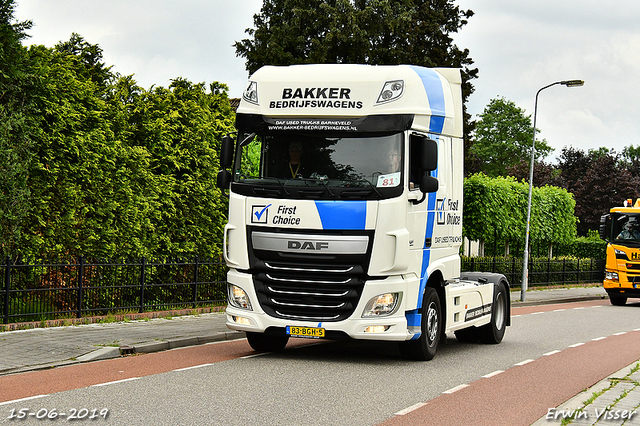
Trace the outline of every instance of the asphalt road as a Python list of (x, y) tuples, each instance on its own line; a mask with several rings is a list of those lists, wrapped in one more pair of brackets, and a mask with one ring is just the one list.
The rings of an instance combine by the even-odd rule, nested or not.
[[(371, 342), (328, 342), (317, 344), (311, 341), (296, 340), (290, 349), (278, 354), (255, 354), (244, 340), (220, 343), (0, 377), (0, 401), (16, 401), (0, 405), (0, 424), (46, 424), (54, 420), (36, 420), (38, 413), (62, 413), (55, 422), (64, 423), (72, 412), (86, 413), (85, 422), (92, 416), (91, 424), (165, 425), (354, 425), (434, 423), (440, 424), (531, 424), (546, 412), (546, 407), (556, 406), (586, 387), (625, 365), (625, 360), (606, 355), (630, 350), (637, 360), (640, 347), (640, 303), (620, 307), (611, 306), (607, 300), (577, 303), (514, 308), (512, 323), (500, 345), (460, 344), (450, 335), (433, 361), (421, 363), (402, 360), (395, 344)], [(20, 408), (34, 414), (23, 420), (8, 420), (9, 415), (18, 415)], [(494, 405), (497, 399), (508, 397), (509, 405)], [(100, 416), (103, 409), (108, 409), (107, 419)], [(568, 371), (575, 372), (566, 377), (561, 374)]]

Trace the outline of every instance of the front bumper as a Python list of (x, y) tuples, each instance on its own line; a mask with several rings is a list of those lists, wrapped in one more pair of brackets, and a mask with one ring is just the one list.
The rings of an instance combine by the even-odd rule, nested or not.
[[(273, 317), (266, 314), (261, 308), (254, 290), (252, 275), (231, 270), (228, 275), (228, 282), (242, 288), (247, 294), (251, 302), (252, 310), (238, 308), (231, 306), (227, 306), (227, 327), (234, 330), (263, 333), (284, 334), (287, 326), (325, 328), (325, 337), (329, 339), (347, 338), (369, 340), (400, 341), (410, 340), (415, 335), (409, 331), (405, 311), (415, 310), (416, 301), (407, 296), (409, 287), (418, 285), (418, 280), (407, 280), (400, 276), (389, 277), (384, 280), (373, 280), (366, 283), (357, 306), (353, 314), (345, 320), (333, 322), (316, 322), (291, 320)], [(386, 292), (402, 292), (402, 299), (399, 307), (394, 314), (382, 317), (361, 318), (368, 300)]]

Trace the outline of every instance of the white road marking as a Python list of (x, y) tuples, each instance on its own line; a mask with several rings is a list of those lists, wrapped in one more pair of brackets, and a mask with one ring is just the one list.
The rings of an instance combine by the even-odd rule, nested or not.
[(405, 415), (422, 407), (427, 404), (425, 403), (418, 403), (395, 413), (395, 415)]
[(131, 378), (125, 379), (115, 381), (98, 384), (92, 385), (92, 387), (98, 387), (126, 382), (140, 379), (140, 377), (135, 377)]

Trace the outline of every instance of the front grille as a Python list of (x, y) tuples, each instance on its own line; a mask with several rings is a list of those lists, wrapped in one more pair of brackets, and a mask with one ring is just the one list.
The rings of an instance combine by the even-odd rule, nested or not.
[(353, 312), (359, 300), (365, 282), (360, 279), (342, 274), (332, 279), (312, 273), (302, 273), (292, 276), (273, 273), (261, 273), (254, 277), (255, 288), (261, 305), (267, 314), (275, 317), (295, 320), (312, 321), (338, 321), (348, 318)]
[(631, 270), (638, 271), (640, 272), (640, 263), (626, 263), (627, 270)]
[[(369, 235), (369, 241), (366, 253), (317, 254), (313, 253), (297, 254), (272, 250), (254, 250), (250, 243), (251, 271), (258, 300), (262, 308), (268, 315), (278, 318), (293, 320), (319, 322), (341, 321), (352, 315), (360, 299), (365, 281), (369, 278), (366, 274), (372, 241), (371, 232), (342, 232), (339, 237), (348, 240), (351, 235)], [(320, 233), (316, 231), (311, 235), (315, 237), (331, 235), (335, 238), (336, 234)], [(259, 229), (264, 237), (265, 230)], [(309, 233), (299, 234), (309, 236)]]

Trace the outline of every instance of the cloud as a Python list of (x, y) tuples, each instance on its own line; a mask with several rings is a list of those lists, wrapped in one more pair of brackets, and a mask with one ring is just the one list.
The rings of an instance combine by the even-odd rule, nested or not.
[(577, 88), (553, 87), (540, 93), (537, 120), (541, 138), (545, 138), (558, 154), (562, 147), (567, 145), (586, 150), (601, 147), (614, 147), (619, 153), (625, 145), (640, 143), (640, 126), (637, 119), (639, 103), (636, 94), (640, 92), (640, 82), (636, 78), (640, 71), (640, 31), (637, 24), (640, 20), (640, 2), (627, 0), (604, 4), (596, 1), (558, 1), (516, 2), (504, 0), (460, 0), (460, 8), (473, 10), (475, 14), (455, 38), (457, 46), (468, 49), (479, 70), (479, 78), (473, 82), (477, 90), (471, 97), (468, 107), (471, 114), (480, 114), (492, 98), (503, 96), (533, 115), (535, 95), (540, 88), (559, 80), (585, 79), (585, 86)]
[(244, 30), (253, 25), (253, 14), (259, 12), (262, 0), (243, 0), (242, 7), (229, 0), (187, 0), (178, 2), (169, 0), (111, 0), (107, 2), (91, 0), (20, 0), (15, 15), (20, 20), (32, 19), (35, 27), (29, 32), (34, 36), (25, 43), (43, 44), (50, 48), (59, 41), (68, 40), (72, 32), (80, 33), (89, 43), (99, 44), (103, 51), (105, 62), (123, 75), (135, 74), (135, 78), (141, 86), (168, 85), (171, 79), (183, 77), (195, 82), (208, 82), (219, 81), (230, 85), (230, 96), (239, 97), (248, 76), (244, 68), (244, 59), (236, 57), (233, 43), (245, 37)]
[[(480, 114), (492, 98), (504, 96), (533, 115), (535, 94), (542, 87), (558, 80), (583, 79), (586, 86), (578, 88), (554, 87), (544, 91), (539, 98), (538, 123), (542, 137), (558, 150), (568, 144), (581, 149), (613, 147), (618, 151), (630, 144), (640, 144), (639, 106), (640, 76), (640, 3), (636, 0), (621, 0), (606, 3), (590, 0), (541, 0), (534, 2), (506, 0), (455, 0), (461, 9), (471, 9), (476, 13), (454, 38), (459, 48), (467, 48), (479, 71), (479, 78), (473, 81), (476, 91), (469, 99), (468, 110), (473, 115)], [(253, 26), (253, 15), (261, 10), (262, 0), (242, 0), (242, 5), (229, 0), (109, 0), (18, 0), (16, 15), (19, 20), (31, 19), (34, 23), (31, 42), (51, 47), (58, 41), (67, 40), (72, 32), (80, 33), (87, 41), (103, 47), (105, 62), (124, 75), (134, 74), (140, 86), (167, 85), (171, 79), (181, 76), (197, 83), (219, 81), (229, 85), (231, 97), (239, 97), (247, 78), (244, 59), (236, 57), (233, 43), (246, 38), (245, 29)]]

